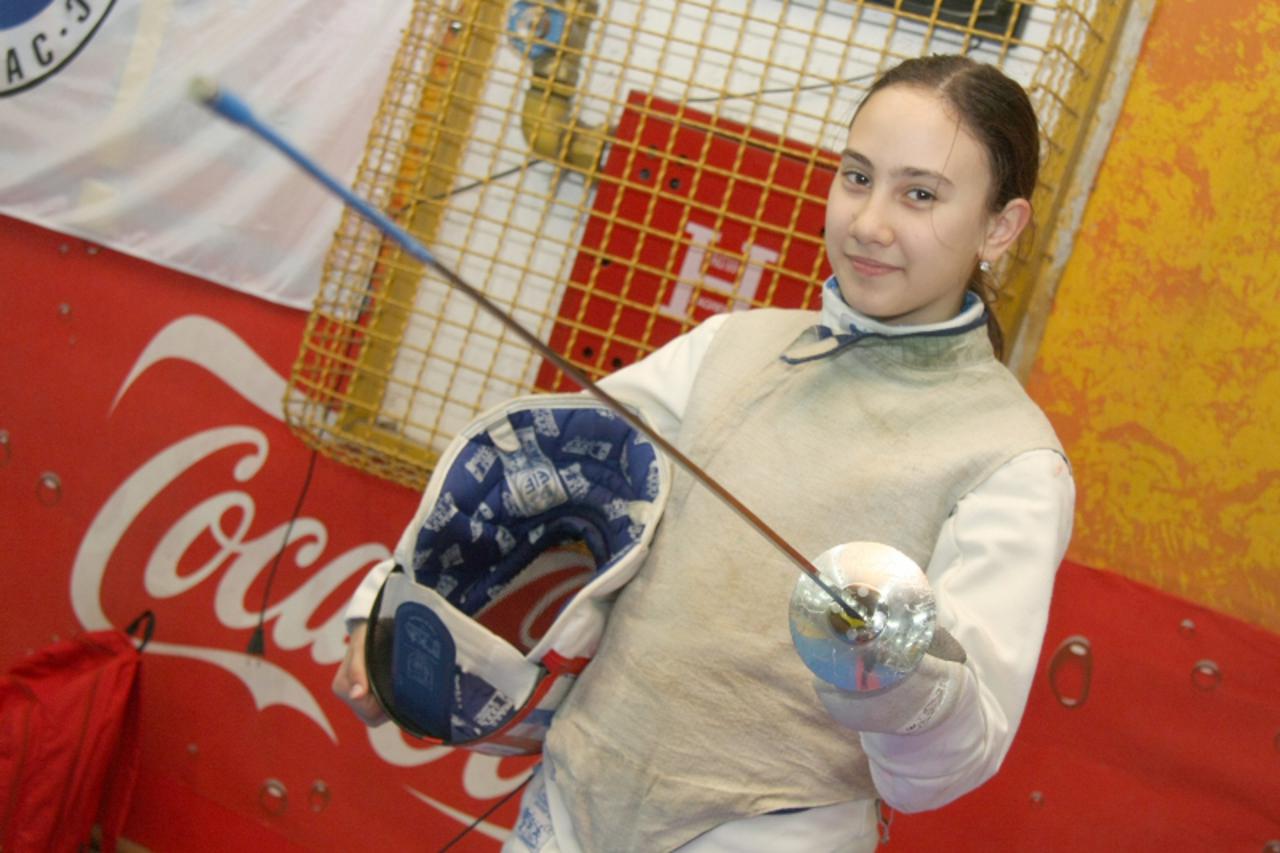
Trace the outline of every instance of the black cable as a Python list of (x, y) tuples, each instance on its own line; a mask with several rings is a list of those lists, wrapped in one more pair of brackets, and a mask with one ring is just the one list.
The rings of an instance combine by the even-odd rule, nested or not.
[[(703, 103), (711, 101), (725, 101), (739, 99), (754, 98), (766, 95), (818, 90), (873, 79), (877, 72), (868, 72), (839, 80), (813, 84), (799, 87), (782, 87), (771, 89), (764, 89), (738, 94), (728, 94), (686, 99), (684, 103)], [(438, 201), (470, 191), (528, 169), (543, 162), (540, 158), (533, 158), (522, 164), (484, 177), (462, 186), (454, 188), (447, 192), (430, 197), (430, 201)]]
[[(491, 174), (467, 184), (436, 195), (430, 196), (425, 200), (433, 202), (444, 200), (484, 186), (528, 169), (543, 162), (540, 158), (533, 158), (520, 165), (498, 172)], [(417, 202), (413, 201), (407, 201), (395, 208), (387, 211), (390, 216), (397, 217)]]
[(503, 805), (526, 786), (532, 777), (532, 773), (515, 788), (503, 797), (475, 820), (460, 833), (439, 849), (436, 853), (444, 853), (473, 830), (496, 810)]
[(839, 80), (813, 84), (797, 87), (792, 86), (769, 89), (764, 89), (737, 94), (726, 94), (686, 99), (684, 103), (700, 103), (712, 101), (724, 101), (736, 99), (756, 98), (766, 95), (810, 91), (854, 83), (876, 78), (877, 72), (868, 72)]
[(430, 197), (431, 201), (437, 201), (464, 193), (528, 169), (542, 162), (539, 158), (533, 158), (523, 164), (492, 174), (468, 184), (453, 189), (445, 193)]
[[(766, 95), (818, 90), (872, 79), (877, 75), (874, 71), (839, 80), (813, 84), (799, 87), (782, 87), (771, 89), (764, 89), (737, 94), (726, 94), (686, 99), (684, 103), (703, 103), (711, 101), (725, 101), (737, 99), (755, 98)], [(470, 191), (526, 170), (543, 162), (540, 158), (533, 158), (522, 164), (481, 178), (470, 183), (430, 197), (429, 201), (438, 201)]]
[(265, 657), (265, 615), (269, 601), (271, 588), (283, 554), (288, 546), (290, 535), (310, 486), (318, 452), (313, 448), (310, 458), (304, 481), (291, 516), (285, 530), (283, 540), (268, 574), (257, 625), (249, 641), (247, 649), (248, 653)]

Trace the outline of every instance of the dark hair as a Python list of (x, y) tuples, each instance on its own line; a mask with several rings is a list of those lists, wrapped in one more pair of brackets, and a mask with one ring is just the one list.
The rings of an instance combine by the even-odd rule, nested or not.
[[(995, 67), (958, 55), (935, 55), (906, 60), (885, 73), (871, 86), (858, 107), (859, 112), (874, 93), (893, 86), (905, 85), (934, 91), (947, 102), (960, 122), (986, 150), (993, 178), (990, 210), (999, 211), (1014, 198), (1030, 199), (1037, 183), (1040, 158), (1040, 140), (1038, 122), (1030, 100), (1022, 87)], [(1003, 334), (992, 308), (997, 294), (993, 279), (979, 270), (976, 265), (967, 286), (987, 305), (988, 332), (997, 357), (1003, 356)]]

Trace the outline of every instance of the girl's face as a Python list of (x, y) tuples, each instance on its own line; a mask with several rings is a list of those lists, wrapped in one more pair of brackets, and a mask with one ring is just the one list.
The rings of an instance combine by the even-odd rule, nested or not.
[(863, 314), (891, 324), (925, 324), (948, 320), (959, 312), (971, 273), (979, 260), (995, 261), (1012, 241), (1007, 232), (1010, 225), (1016, 226), (1013, 238), (1025, 223), (1007, 222), (1005, 213), (989, 210), (993, 179), (985, 148), (953, 117), (944, 101), (931, 91), (897, 84), (874, 94), (862, 107), (851, 126), (839, 173), (831, 188), (826, 209), (825, 239), (828, 257), (846, 302)]

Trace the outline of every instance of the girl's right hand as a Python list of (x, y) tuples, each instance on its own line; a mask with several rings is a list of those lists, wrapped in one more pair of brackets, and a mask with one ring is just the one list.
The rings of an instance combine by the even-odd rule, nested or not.
[(387, 717), (370, 690), (365, 664), (365, 642), (368, 624), (361, 620), (350, 632), (346, 654), (332, 682), (332, 689), (367, 725), (374, 726), (386, 721)]

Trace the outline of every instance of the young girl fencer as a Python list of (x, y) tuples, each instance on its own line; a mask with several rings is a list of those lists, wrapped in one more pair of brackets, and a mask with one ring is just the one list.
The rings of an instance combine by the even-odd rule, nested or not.
[[(676, 472), (648, 557), (617, 598), (593, 659), (556, 711), (545, 737), (542, 763), (524, 793), (519, 821), (504, 849), (514, 851), (868, 851), (877, 845), (878, 800), (906, 812), (938, 808), (985, 782), (1001, 765), (1021, 718), (1043, 639), (1054, 576), (1070, 535), (1075, 490), (1068, 464), (1050, 423), (998, 359), (999, 331), (990, 309), (991, 266), (1010, 250), (1031, 220), (1039, 157), (1038, 121), (1023, 89), (996, 69), (955, 55), (906, 60), (873, 84), (852, 120), (826, 206), (825, 244), (833, 275), (823, 284), (821, 311), (766, 309), (718, 315), (601, 383), (817, 562), (848, 542), (884, 542), (923, 566), (937, 604), (937, 623), (964, 649), (961, 655), (925, 656), (913, 674), (885, 691), (861, 694), (818, 681), (794, 649), (787, 608), (797, 572), (686, 473)], [(364, 584), (350, 606), (351, 646), (333, 687), (365, 720), (378, 720), (363, 664), (365, 624), (376, 584)]]

